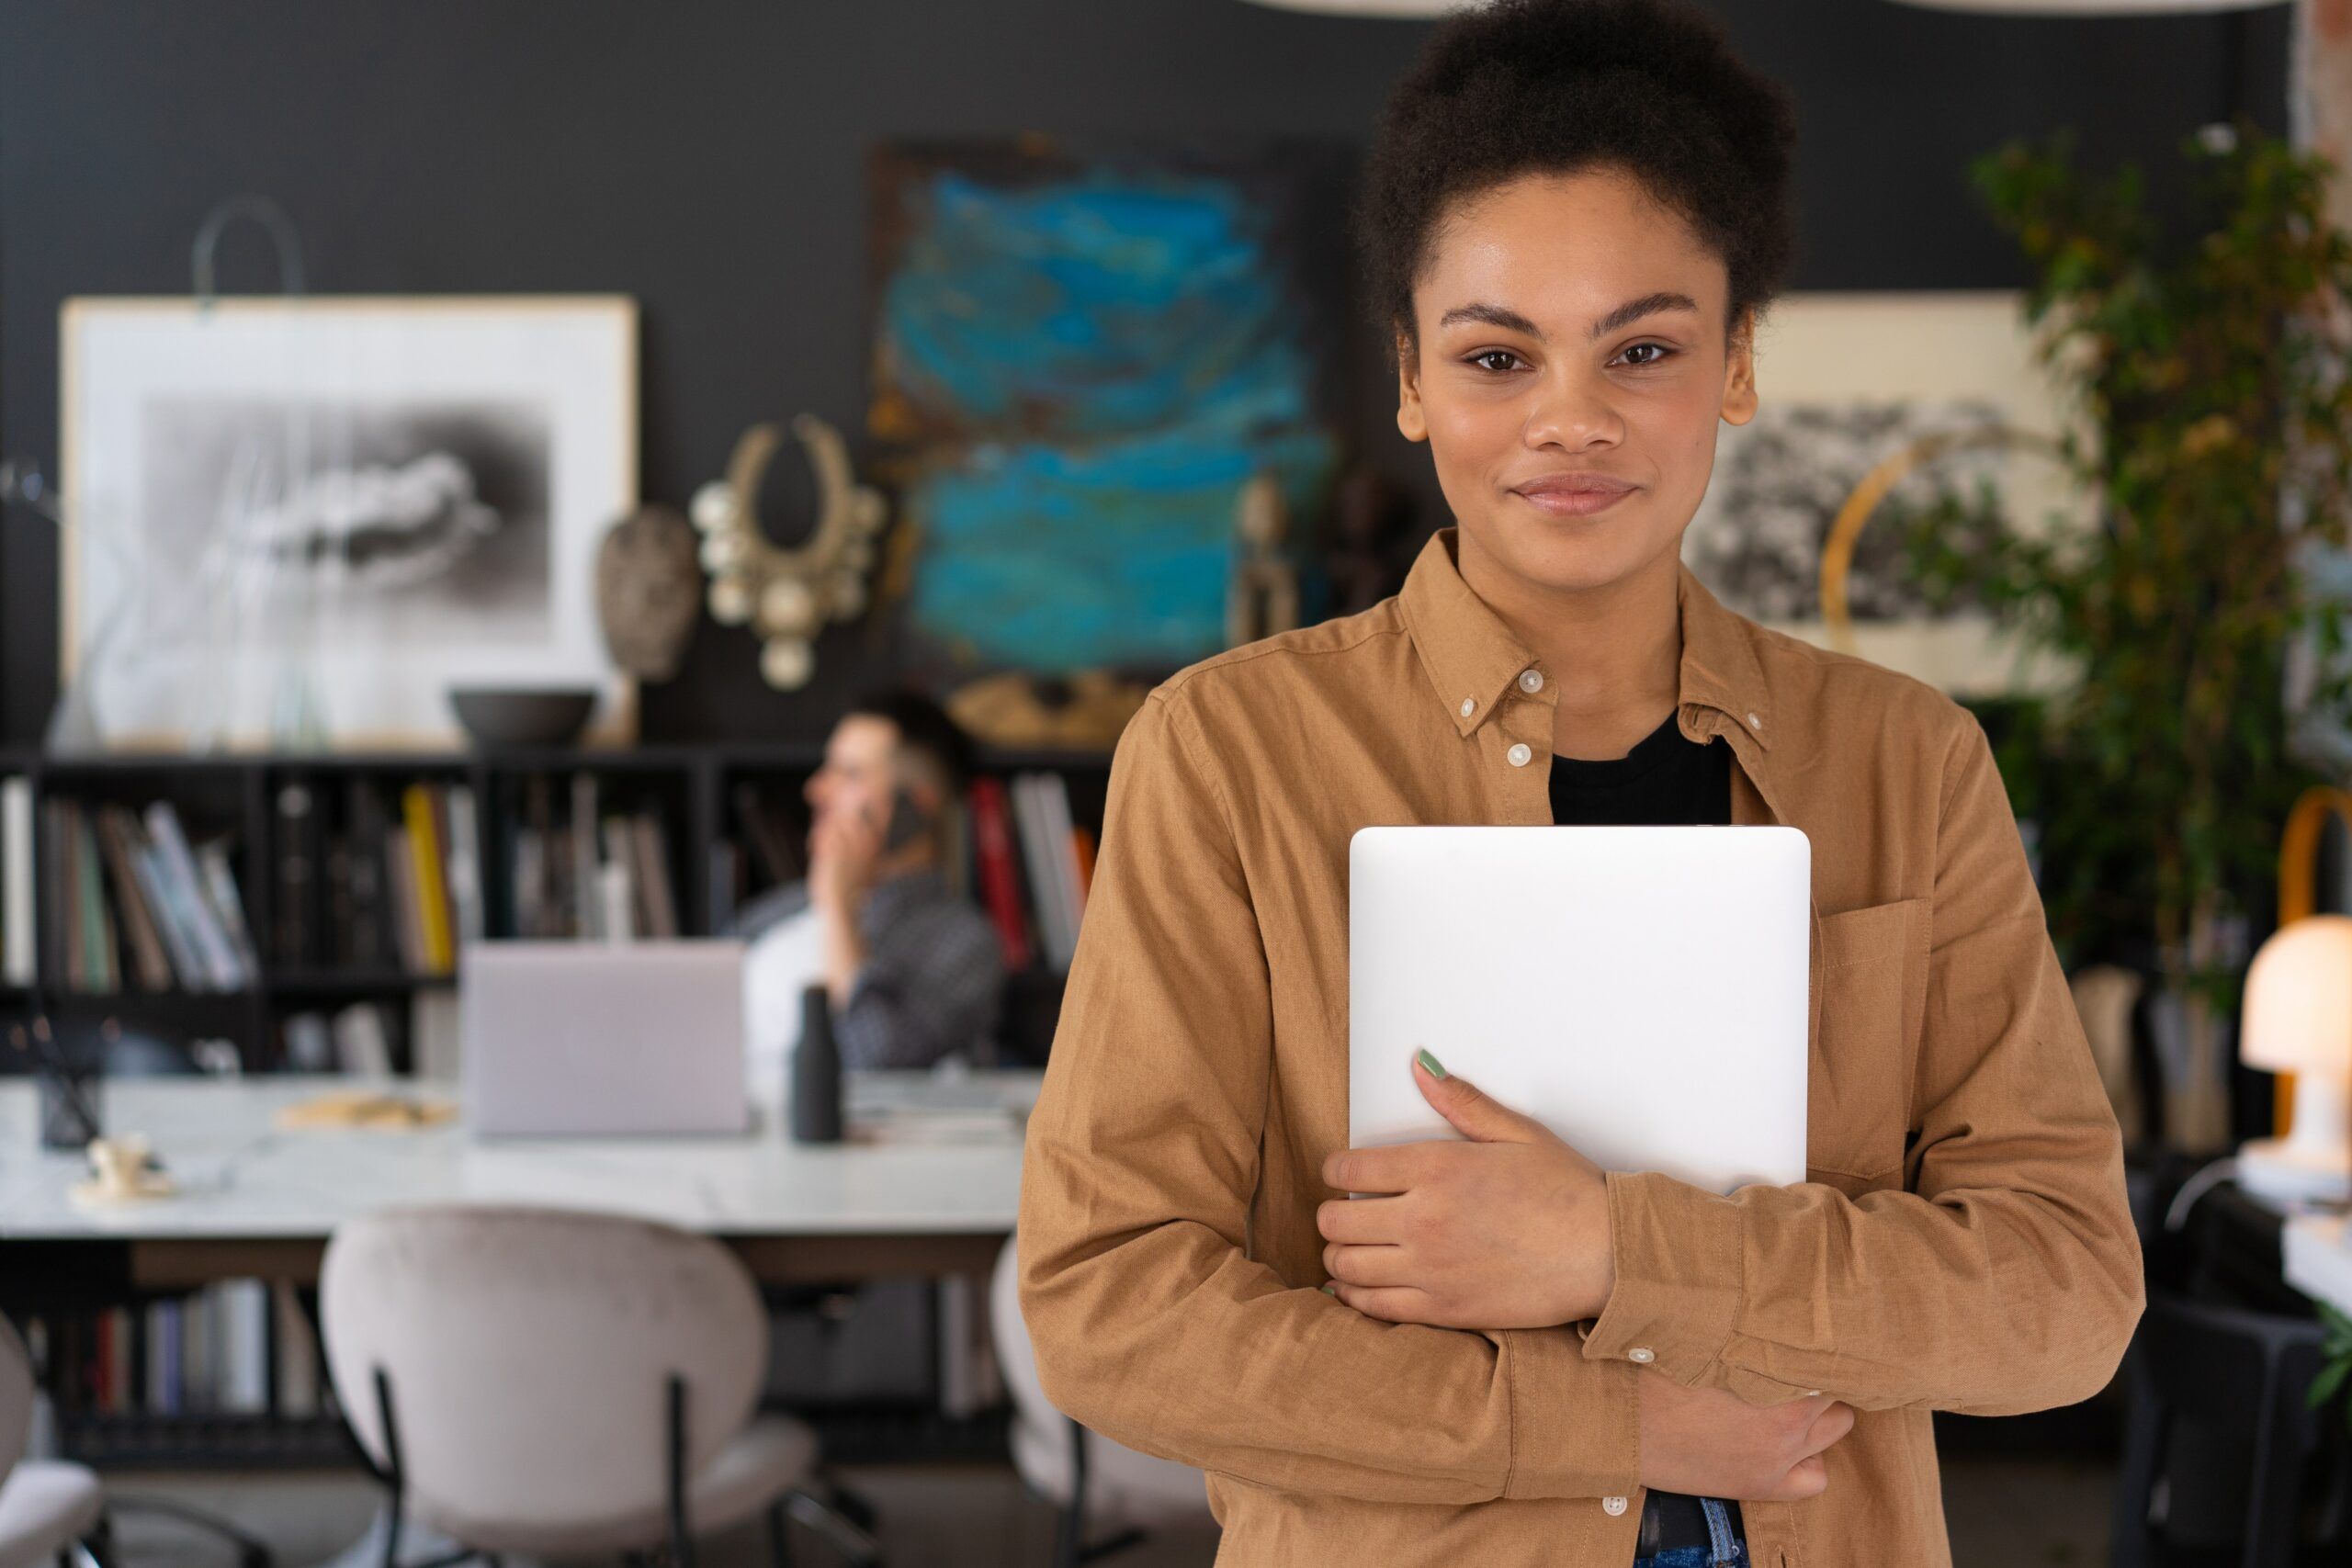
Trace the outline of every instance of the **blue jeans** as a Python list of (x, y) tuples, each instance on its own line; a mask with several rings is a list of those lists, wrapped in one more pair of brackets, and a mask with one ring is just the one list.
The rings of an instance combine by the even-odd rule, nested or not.
[(1700, 1501), (1712, 1536), (1712, 1545), (1674, 1548), (1637, 1559), (1633, 1568), (1750, 1568), (1745, 1545), (1731, 1533), (1728, 1507), (1721, 1501), (1702, 1497)]

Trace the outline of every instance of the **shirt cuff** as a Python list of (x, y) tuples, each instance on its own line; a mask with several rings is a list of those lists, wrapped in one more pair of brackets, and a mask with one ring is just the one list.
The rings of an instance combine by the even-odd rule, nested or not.
[(1617, 1500), (1638, 1495), (1639, 1367), (1630, 1363), (1595, 1364), (1580, 1357), (1578, 1341), (1557, 1328), (1502, 1331), (1508, 1361), (1511, 1461), (1504, 1492), (1505, 1498), (1610, 1497)]
[(1742, 1299), (1745, 1243), (1741, 1208), (1729, 1201), (1658, 1173), (1605, 1172), (1615, 1275), (1613, 1288), (1601, 1314), (1589, 1326), (1579, 1325), (1582, 1356), (1589, 1359), (1653, 1365), (1686, 1386), (1696, 1384), (1717, 1364), (1734, 1332)]

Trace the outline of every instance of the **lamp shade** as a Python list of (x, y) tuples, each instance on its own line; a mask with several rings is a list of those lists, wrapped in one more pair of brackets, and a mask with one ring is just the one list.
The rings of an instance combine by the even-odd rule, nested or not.
[(2246, 1065), (2274, 1071), (2316, 1072), (2340, 1078), (2352, 1072), (2352, 916), (2315, 915), (2286, 924), (2262, 945), (2252, 962), (2245, 983), (2239, 1044), (2239, 1055)]

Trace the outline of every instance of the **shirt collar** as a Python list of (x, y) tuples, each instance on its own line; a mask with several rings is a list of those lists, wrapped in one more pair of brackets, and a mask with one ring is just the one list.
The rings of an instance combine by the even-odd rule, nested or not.
[[(1539, 660), (1463, 579), (1457, 568), (1458, 525), (1433, 533), (1412, 566), (1399, 597), (1403, 618), (1436, 696), (1461, 736), (1472, 735), (1496, 709), (1509, 687)], [(1678, 562), (1678, 597), (1682, 638), (1678, 702), (1719, 711), (1767, 750), (1774, 729), (1768, 692), (1754, 646), (1750, 622), (1722, 605), (1684, 563)]]

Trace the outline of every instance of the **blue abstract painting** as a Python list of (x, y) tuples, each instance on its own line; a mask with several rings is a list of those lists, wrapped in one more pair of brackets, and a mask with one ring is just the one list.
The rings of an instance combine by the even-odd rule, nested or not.
[(1027, 157), (999, 148), (885, 158), (873, 431), (897, 448), (901, 515), (916, 532), (905, 609), (913, 627), (960, 662), (1060, 674), (1087, 669), (1174, 667), (1221, 649), (1238, 495), (1253, 474), (1272, 474), (1288, 505), (1294, 545), (1322, 507), (1340, 458), (1338, 441), (1318, 402), (1320, 312), (1306, 300), (1283, 183), (1257, 164), (1228, 173), (1194, 160), (1157, 165), (1129, 154), (1090, 161), (1057, 152)]

